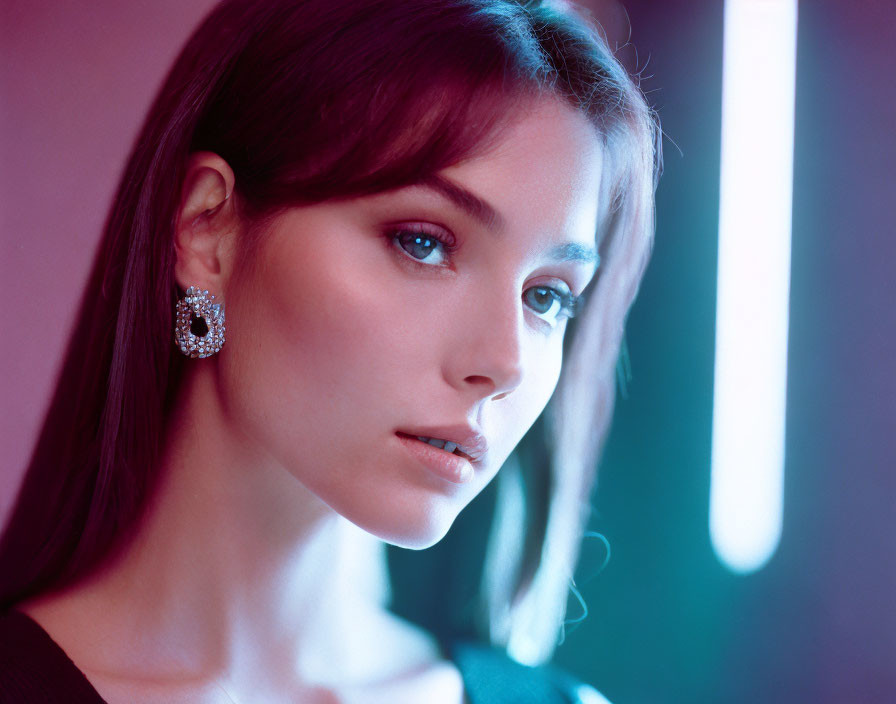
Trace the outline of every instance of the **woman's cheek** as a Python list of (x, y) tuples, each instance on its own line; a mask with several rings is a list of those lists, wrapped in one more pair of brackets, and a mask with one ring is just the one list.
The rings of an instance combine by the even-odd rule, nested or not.
[(535, 413), (536, 417), (547, 404), (557, 385), (562, 368), (562, 356), (563, 330), (556, 330), (547, 335), (535, 338), (528, 354), (525, 366), (527, 380), (533, 389), (529, 395), (535, 399), (533, 405), (541, 409)]

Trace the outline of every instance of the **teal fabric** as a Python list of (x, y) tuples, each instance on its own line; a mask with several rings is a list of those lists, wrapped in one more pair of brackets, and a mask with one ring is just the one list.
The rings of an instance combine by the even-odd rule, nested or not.
[(470, 704), (610, 704), (607, 700), (594, 689), (561, 670), (550, 666), (531, 667), (520, 664), (500, 650), (473, 641), (456, 641), (442, 646), (446, 656), (456, 664), (461, 673)]

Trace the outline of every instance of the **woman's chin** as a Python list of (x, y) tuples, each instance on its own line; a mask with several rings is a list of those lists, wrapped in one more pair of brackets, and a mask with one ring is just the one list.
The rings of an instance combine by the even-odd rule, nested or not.
[(376, 516), (376, 521), (357, 521), (356, 525), (385, 542), (394, 546), (414, 550), (423, 550), (437, 544), (448, 532), (457, 516), (457, 512), (446, 510), (426, 509), (421, 507), (421, 511), (413, 511), (408, 513), (394, 512), (384, 515)]

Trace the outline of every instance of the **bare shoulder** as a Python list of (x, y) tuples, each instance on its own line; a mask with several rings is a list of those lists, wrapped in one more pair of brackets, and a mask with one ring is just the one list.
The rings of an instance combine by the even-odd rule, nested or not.
[(339, 704), (415, 704), (422, 701), (433, 704), (467, 704), (462, 675), (456, 664), (445, 657), (435, 637), (424, 629), (392, 614), (386, 614), (385, 619), (377, 626), (385, 653), (391, 653), (391, 665), (386, 659), (376, 664), (380, 671), (390, 673), (375, 683), (343, 692)]
[[(376, 634), (376, 648), (365, 647), (364, 675), (353, 685), (310, 685), (297, 671), (284, 678), (281, 673), (256, 672), (252, 682), (231, 679), (227, 673), (197, 673), (195, 677), (156, 677), (157, 672), (145, 671), (141, 676), (125, 654), (130, 644), (116, 641), (113, 631), (105, 630), (93, 611), (84, 608), (84, 602), (71, 595), (58, 595), (20, 604), (17, 608), (35, 621), (68, 656), (105, 701), (110, 703), (139, 702), (143, 704), (239, 704), (256, 700), (260, 689), (264, 689), (264, 702), (304, 702), (311, 704), (420, 704), (468, 704), (461, 673), (455, 663), (446, 659), (434, 637), (416, 625), (390, 615), (373, 618), (358, 630)], [(107, 651), (110, 646), (117, 652), (116, 657)]]

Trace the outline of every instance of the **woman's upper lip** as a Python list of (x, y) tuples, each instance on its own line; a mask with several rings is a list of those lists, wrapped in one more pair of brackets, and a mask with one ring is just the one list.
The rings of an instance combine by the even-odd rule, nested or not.
[(417, 426), (399, 429), (399, 434), (415, 437), (424, 437), (448, 441), (457, 445), (459, 450), (470, 457), (474, 461), (480, 461), (488, 451), (488, 444), (486, 438), (477, 427), (465, 424), (456, 424), (441, 426)]

